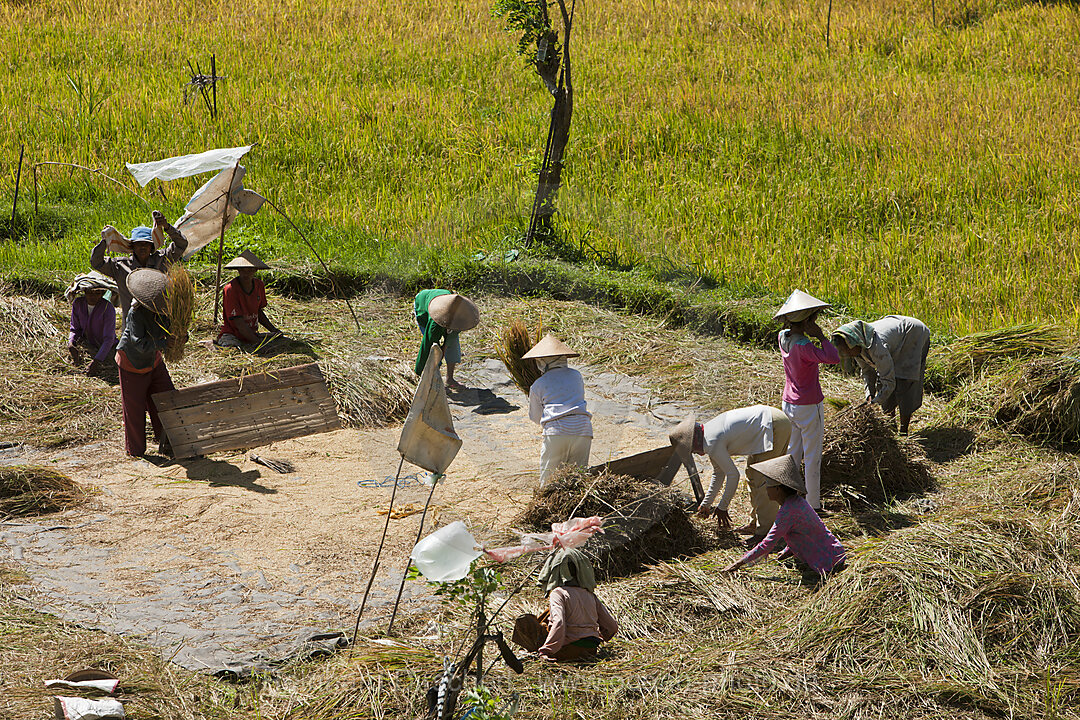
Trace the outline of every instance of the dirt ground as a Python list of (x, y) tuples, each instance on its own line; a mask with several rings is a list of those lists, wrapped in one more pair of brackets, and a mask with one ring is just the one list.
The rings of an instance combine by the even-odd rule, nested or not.
[[(143, 638), (183, 666), (204, 671), (239, 666), (279, 653), (296, 639), (319, 631), (351, 631), (383, 526), (399, 456), (396, 449), (400, 426), (377, 429), (348, 429), (275, 443), (255, 450), (260, 455), (293, 463), (296, 471), (282, 475), (250, 460), (246, 451), (181, 462), (126, 458), (118, 429), (101, 442), (51, 451), (23, 447), (0, 451), (0, 463), (47, 463), (102, 491), (86, 506), (46, 518), (13, 520), (0, 525), (0, 553), (21, 563), (32, 580), (22, 595), (36, 607), (87, 626)], [(511, 521), (536, 488), (540, 441), (539, 428), (528, 420), (526, 398), (509, 380), (500, 362), (490, 358), (495, 327), (465, 343), (468, 356), (457, 374), (471, 389), (452, 395), (451, 408), (464, 447), (435, 491), (424, 534), (454, 519), (465, 519), (479, 539), (497, 545), (506, 540)], [(619, 343), (608, 342), (605, 354), (583, 350), (583, 360), (600, 359), (602, 364), (583, 365), (594, 422), (593, 463), (666, 444), (666, 430), (689, 410), (686, 389), (665, 384), (665, 373), (636, 381), (621, 372), (610, 354)], [(420, 513), (390, 520), (388, 538), (360, 632), (383, 630), (419, 527)], [(781, 364), (767, 352), (748, 360), (746, 349), (711, 340), (706, 350), (715, 355), (712, 371), (723, 374), (736, 399), (761, 381), (777, 388)], [(405, 463), (395, 509), (422, 509), (430, 488), (418, 481), (418, 469)], [(689, 350), (679, 334), (656, 327), (655, 363), (661, 370)], [(405, 587), (405, 612), (422, 612), (431, 605), (423, 585), (409, 581)], [(536, 310), (521, 302), (490, 301), (481, 304), (488, 318)], [(589, 314), (617, 326), (619, 315), (563, 304), (553, 317)], [(627, 349), (626, 357), (639, 366), (651, 362)], [(398, 321), (395, 337), (409, 339), (409, 328)], [(746, 514), (740, 491), (734, 515)], [(367, 309), (373, 313), (382, 300), (374, 297)], [(776, 398), (760, 397), (753, 402), (777, 402)], [(403, 318), (396, 307), (386, 317)]]

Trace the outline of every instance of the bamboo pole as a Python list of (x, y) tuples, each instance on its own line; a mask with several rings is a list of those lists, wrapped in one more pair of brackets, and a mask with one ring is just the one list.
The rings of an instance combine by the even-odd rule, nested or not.
[[(442, 474), (435, 473), (433, 477), (432, 485), (422, 514), (415, 544), (420, 542), (422, 536), (426, 515), (431, 503), (432, 497), (435, 489)], [(404, 586), (408, 573), (408, 569), (411, 562), (411, 557), (410, 557), (403, 572), (391, 617), (387, 629), (387, 635), (391, 633), (393, 624), (396, 616)]]
[(9, 239), (11, 239), (14, 233), (17, 205), (19, 193), (21, 176), (21, 172), (23, 164), (25, 145), (20, 145), (20, 156), (18, 164), (14, 194), (13, 205), (11, 215), (11, 221)]
[(404, 461), (404, 456), (403, 454), (396, 475), (382, 535), (362, 601), (358, 613), (355, 625), (352, 639), (352, 643), (355, 644), (358, 632), (360, 620), (364, 611), (370, 590), (378, 568), (381, 554), (387, 534), (392, 513), (401, 471)]

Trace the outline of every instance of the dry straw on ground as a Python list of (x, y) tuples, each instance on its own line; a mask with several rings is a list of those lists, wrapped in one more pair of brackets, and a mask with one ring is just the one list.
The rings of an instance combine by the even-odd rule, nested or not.
[(17, 465), (6, 467), (0, 467), (0, 516), (15, 516), (38, 515), (61, 511), (79, 504), (91, 494), (89, 490), (56, 470), (38, 466)]
[(167, 314), (170, 323), (168, 341), (163, 354), (167, 362), (177, 362), (183, 358), (190, 329), (194, 323), (196, 306), (195, 283), (182, 263), (174, 263), (170, 266), (167, 276), (168, 293), (167, 297), (168, 307)]
[(402, 421), (406, 417), (415, 391), (417, 378), (410, 365), (404, 361), (382, 358), (362, 358), (351, 362), (342, 360), (323, 360), (320, 364), (329, 389), (336, 402), (339, 416), (347, 427), (380, 427)]
[(604, 518), (604, 533), (595, 535), (583, 546), (583, 550), (593, 561), (599, 578), (619, 577), (641, 570), (646, 564), (695, 554), (716, 546), (716, 535), (704, 531), (692, 522), (686, 511), (687, 500), (676, 490), (630, 477), (605, 473), (592, 476), (580, 469), (565, 467), (538, 492), (514, 522), (538, 530), (549, 530), (552, 523), (565, 521), (571, 518), (598, 515)]
[(843, 486), (872, 502), (879, 503), (891, 498), (926, 492), (935, 488), (934, 479), (925, 460), (916, 455), (915, 447), (908, 443), (901, 445), (878, 408), (868, 404), (851, 404), (838, 411), (826, 424), (822, 461), (821, 480), (823, 491)]
[(504, 329), (501, 337), (496, 344), (496, 352), (499, 358), (505, 365), (510, 376), (518, 387), (527, 395), (531, 386), (541, 375), (534, 361), (521, 359), (542, 337), (542, 327), (537, 327), (535, 333), (531, 335), (523, 322), (519, 320), (513, 320)]

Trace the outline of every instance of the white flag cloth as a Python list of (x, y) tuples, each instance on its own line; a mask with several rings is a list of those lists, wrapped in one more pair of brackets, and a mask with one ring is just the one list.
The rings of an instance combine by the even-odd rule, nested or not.
[(265, 199), (259, 194), (243, 187), (244, 166), (237, 166), (229, 166), (205, 183), (191, 198), (185, 208), (185, 213), (174, 226), (183, 233), (188, 242), (184, 257), (189, 257), (218, 237), (222, 231), (223, 212), (226, 230), (238, 213), (253, 215), (264, 205)]
[(232, 167), (252, 148), (247, 146), (212, 150), (196, 154), (173, 157), (145, 163), (127, 163), (126, 167), (141, 186), (145, 186), (152, 178), (166, 181), (203, 173)]

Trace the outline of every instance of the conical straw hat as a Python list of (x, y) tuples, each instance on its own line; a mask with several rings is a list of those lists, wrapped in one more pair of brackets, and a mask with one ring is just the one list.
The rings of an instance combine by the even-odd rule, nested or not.
[(564, 343), (553, 335), (548, 334), (532, 348), (521, 357), (524, 359), (530, 359), (554, 357), (578, 357), (579, 354), (570, 348)]
[(477, 326), (479, 322), (479, 311), (475, 304), (466, 297), (456, 294), (438, 295), (430, 301), (428, 308), (428, 314), (436, 323), (447, 330), (460, 331), (467, 331)]
[(167, 282), (167, 276), (161, 271), (148, 268), (141, 268), (133, 271), (127, 277), (127, 287), (132, 296), (142, 305), (157, 313), (165, 312), (167, 308), (166, 298)]
[(254, 268), (257, 270), (266, 270), (271, 268), (265, 263), (249, 250), (245, 250), (223, 267), (227, 269)]
[(808, 317), (814, 312), (832, 306), (828, 303), (820, 300), (800, 290), (794, 290), (774, 316), (774, 319), (786, 319), (793, 322), (798, 322)]
[(691, 413), (673, 429), (669, 433), (669, 440), (675, 448), (677, 454), (687, 468), (689, 473), (696, 473), (696, 463), (693, 456), (693, 448), (694, 434), (697, 423), (695, 415)]
[(746, 473), (748, 477), (764, 480), (766, 487), (771, 486), (784, 485), (801, 494), (806, 494), (806, 488), (795, 460), (791, 455), (782, 455), (782, 456), (756, 463), (747, 467)]

